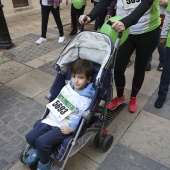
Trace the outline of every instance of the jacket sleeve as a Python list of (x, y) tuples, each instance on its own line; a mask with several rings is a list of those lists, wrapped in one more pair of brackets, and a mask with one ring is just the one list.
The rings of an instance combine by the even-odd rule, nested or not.
[(110, 4), (111, 2), (111, 0), (100, 0), (95, 6), (92, 10), (87, 16), (88, 16), (92, 19), (90, 20), (93, 21), (98, 17), (99, 14), (100, 16), (101, 11), (105, 11)]
[(54, 5), (57, 6), (61, 3), (61, 0), (54, 0)]
[(74, 121), (69, 124), (69, 126), (73, 129), (71, 130), (75, 131), (78, 125), (81, 118), (81, 117), (78, 118), (74, 120)]
[(84, 98), (82, 102), (81, 100), (80, 106), (78, 110), (78, 114), (77, 112), (78, 115), (76, 119), (74, 119), (74, 121), (70, 123), (69, 124), (69, 125), (72, 129), (74, 132), (76, 130), (82, 115), (87, 109), (89, 107), (91, 100), (92, 99), (90, 99), (86, 97), (85, 96), (85, 100)]
[(107, 15), (113, 16), (113, 14), (117, 1), (118, 0), (111, 0), (111, 2), (109, 6), (107, 11)]
[(167, 38), (167, 36), (170, 30), (170, 1), (167, 8), (167, 11), (163, 25), (160, 37), (163, 38)]

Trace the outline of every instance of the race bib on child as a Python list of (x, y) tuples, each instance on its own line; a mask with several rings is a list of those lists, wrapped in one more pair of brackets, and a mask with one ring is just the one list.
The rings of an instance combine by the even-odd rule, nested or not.
[(125, 10), (132, 9), (136, 8), (141, 2), (141, 0), (122, 0), (123, 2), (124, 8)]
[(70, 114), (74, 112), (76, 112), (76, 108), (71, 102), (67, 100), (67, 95), (64, 95), (65, 93), (62, 94), (61, 91), (55, 100), (54, 100), (50, 103), (45, 106), (56, 116), (56, 118), (60, 121), (61, 121), (65, 118)]

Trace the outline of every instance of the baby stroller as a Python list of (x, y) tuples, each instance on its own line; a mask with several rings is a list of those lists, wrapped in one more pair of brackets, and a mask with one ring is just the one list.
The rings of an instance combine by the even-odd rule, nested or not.
[[(84, 31), (77, 34), (75, 38), (70, 41), (63, 50), (60, 55), (54, 66), (58, 73), (49, 93), (46, 97), (50, 102), (54, 100), (58, 95), (62, 88), (71, 77), (69, 66), (73, 62), (79, 57), (83, 59), (89, 60), (93, 62), (94, 72), (93, 81), (93, 85), (95, 89), (95, 94), (90, 105), (87, 110), (83, 114), (81, 120), (77, 129), (72, 136), (70, 136), (64, 140), (53, 149), (54, 157), (59, 161), (63, 161), (62, 167), (59, 169), (63, 170), (66, 166), (68, 159), (87, 143), (91, 136), (96, 132), (93, 143), (96, 147), (101, 148), (104, 152), (108, 150), (112, 144), (113, 140), (113, 136), (111, 135), (104, 129), (112, 119), (110, 116), (106, 121), (107, 109), (107, 105), (111, 98), (112, 100), (113, 74), (113, 70), (116, 56), (120, 41), (121, 34), (119, 35), (114, 46), (113, 45), (111, 39), (107, 35), (100, 33), (88, 31)], [(27, 145), (25, 149), (21, 152), (20, 156), (20, 160), (23, 164), (26, 156), (27, 157), (32, 146)], [(48, 115), (49, 111), (47, 107), (42, 118), (44, 118)], [(104, 101), (104, 105), (100, 106), (101, 100)]]

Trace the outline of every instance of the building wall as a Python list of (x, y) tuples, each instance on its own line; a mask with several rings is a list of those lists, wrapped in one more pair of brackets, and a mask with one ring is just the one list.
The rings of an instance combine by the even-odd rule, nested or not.
[[(3, 9), (4, 13), (5, 14), (9, 14), (14, 13), (20, 11), (31, 9), (36, 8), (40, 8), (40, 0), (28, 0), (28, 2), (29, 6), (19, 8), (15, 8), (14, 9), (12, 0), (1, 0), (2, 5), (4, 5)], [(64, 3), (67, 1), (65, 0), (61, 1)]]
[(20, 10), (25, 10), (35, 8), (39, 8), (40, 7), (39, 0), (28, 0), (29, 6), (20, 8), (15, 8), (14, 9), (12, 0), (1, 0), (2, 5), (4, 5), (3, 10), (5, 14), (8, 14), (13, 13)]

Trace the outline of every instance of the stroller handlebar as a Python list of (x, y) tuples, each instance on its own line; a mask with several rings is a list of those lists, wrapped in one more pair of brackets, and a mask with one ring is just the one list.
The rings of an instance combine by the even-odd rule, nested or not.
[[(111, 26), (115, 23), (109, 20), (107, 22), (108, 26), (109, 25)], [(122, 34), (122, 32), (119, 32), (118, 37), (121, 38)]]

